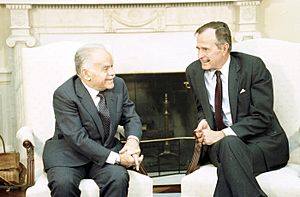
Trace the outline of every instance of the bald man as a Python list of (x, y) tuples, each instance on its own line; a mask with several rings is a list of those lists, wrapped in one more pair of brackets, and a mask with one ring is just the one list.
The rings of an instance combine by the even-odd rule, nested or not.
[[(47, 174), (52, 197), (79, 197), (81, 193), (79, 189), (79, 184), (82, 179), (87, 178), (94, 179), (100, 190), (100, 196), (118, 197), (127, 196), (129, 177), (126, 168), (133, 167), (138, 170), (143, 157), (140, 153), (139, 140), (142, 134), (140, 117), (136, 113), (134, 104), (129, 98), (127, 88), (123, 80), (115, 75), (112, 56), (102, 45), (93, 44), (89, 44), (81, 47), (75, 54), (75, 66), (77, 75), (73, 76), (55, 90), (53, 98), (53, 106), (56, 120), (54, 136), (46, 142), (44, 149), (43, 156), (44, 167)], [(118, 125), (124, 126), (127, 141), (123, 147), (121, 143), (115, 136)]]

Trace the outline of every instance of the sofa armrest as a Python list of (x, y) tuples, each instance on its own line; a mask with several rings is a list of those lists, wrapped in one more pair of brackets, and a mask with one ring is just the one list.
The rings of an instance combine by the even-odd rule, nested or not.
[(27, 156), (27, 167), (26, 165), (27, 173), (27, 180), (26, 184), (28, 187), (33, 185), (34, 183), (34, 176), (35, 178), (34, 171), (34, 143), (33, 132), (31, 128), (27, 127), (23, 127), (19, 129), (16, 134), (17, 139), (21, 141), (23, 146), (26, 150)]

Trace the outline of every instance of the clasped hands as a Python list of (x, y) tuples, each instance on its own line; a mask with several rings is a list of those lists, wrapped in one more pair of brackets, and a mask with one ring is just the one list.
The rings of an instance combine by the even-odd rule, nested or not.
[(223, 131), (216, 131), (212, 130), (205, 119), (201, 120), (197, 127), (194, 131), (194, 135), (198, 143), (202, 143), (204, 145), (211, 145), (215, 143), (224, 137), (225, 135)]
[(119, 151), (120, 159), (120, 165), (124, 166), (124, 167), (128, 168), (132, 166), (138, 171), (141, 163), (143, 159), (143, 155), (140, 155), (141, 152), (139, 144), (135, 139), (128, 139), (126, 143), (123, 148)]

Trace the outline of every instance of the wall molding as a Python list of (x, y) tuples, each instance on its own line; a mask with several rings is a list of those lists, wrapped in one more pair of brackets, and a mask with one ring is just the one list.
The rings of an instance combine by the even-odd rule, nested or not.
[(6, 83), (4, 84), (6, 84), (10, 82), (11, 80), (12, 71), (5, 70), (1, 69), (0, 72), (0, 84)]
[(203, 6), (201, 7), (210, 6), (229, 6), (234, 4), (234, 2), (230, 1), (225, 1), (223, 2), (198, 2), (178, 3), (169, 3), (149, 4), (98, 4), (31, 4), (33, 8), (44, 9), (116, 9), (123, 8), (121, 9), (128, 8), (153, 8), (178, 7), (188, 7)]
[(255, 1), (259, 1), (257, 0), (196, 0), (198, 1), (192, 0), (139, 0), (138, 2), (135, 0), (1, 0), (0, 3), (5, 4), (50, 4), (48, 5), (55, 4), (61, 5), (76, 4), (112, 4), (110, 5), (119, 4), (156, 4), (177, 3), (203, 3), (210, 2), (208, 3), (223, 2), (229, 2), (227, 1), (236, 2), (241, 2), (245, 1), (248, 2)]

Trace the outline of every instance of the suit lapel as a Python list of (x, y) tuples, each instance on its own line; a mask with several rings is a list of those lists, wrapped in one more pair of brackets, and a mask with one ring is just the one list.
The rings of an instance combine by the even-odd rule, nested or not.
[(232, 118), (232, 122), (235, 123), (237, 114), (237, 105), (238, 91), (239, 77), (238, 73), (240, 69), (240, 67), (237, 62), (233, 56), (231, 56), (231, 59), (229, 69), (229, 83), (228, 81), (229, 95), (230, 107)]
[(211, 128), (212, 127), (213, 129), (214, 121), (213, 115), (211, 112), (211, 108), (208, 99), (208, 95), (207, 90), (205, 84), (204, 74), (204, 70), (202, 69), (200, 64), (198, 68), (197, 67), (198, 72), (195, 72), (195, 84), (200, 84), (199, 88), (197, 88), (197, 86), (194, 87), (198, 89), (194, 91), (197, 93), (197, 97), (203, 102), (204, 100), (204, 103), (202, 103), (203, 110), (205, 114), (205, 117), (208, 122)]
[(100, 131), (100, 133), (102, 137), (104, 136), (103, 129), (103, 125), (96, 107), (90, 95), (84, 86), (79, 78), (75, 81), (75, 87), (76, 93), (81, 103), (86, 110), (88, 112), (95, 123), (97, 127), (98, 131)]

